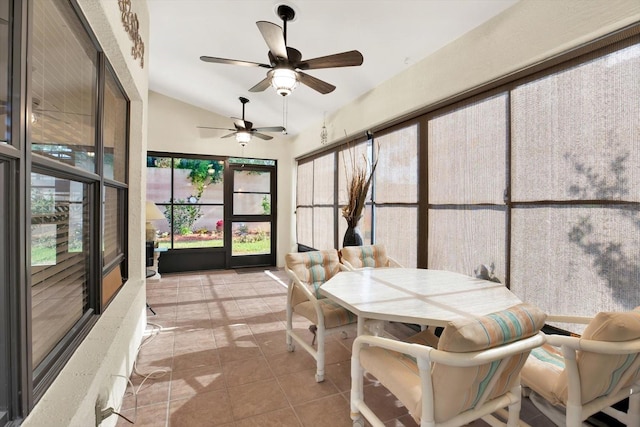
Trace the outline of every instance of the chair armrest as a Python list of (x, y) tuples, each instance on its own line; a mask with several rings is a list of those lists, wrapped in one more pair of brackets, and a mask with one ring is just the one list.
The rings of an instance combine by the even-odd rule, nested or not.
[(359, 354), (362, 347), (369, 346), (379, 347), (391, 350), (412, 356), (418, 358), (424, 358), (429, 359), (429, 353), (435, 350), (431, 347), (413, 343), (409, 343), (393, 339), (370, 335), (359, 335), (354, 341), (352, 349), (354, 358), (359, 358)]
[(518, 340), (501, 346), (474, 352), (456, 353), (438, 350), (431, 347), (418, 344), (405, 342), (377, 336), (362, 335), (357, 337), (353, 345), (353, 353), (354, 357), (359, 357), (359, 353), (361, 348), (366, 345), (379, 347), (403, 353), (414, 357), (418, 359), (422, 358), (430, 362), (436, 362), (451, 366), (468, 367), (489, 363), (496, 360), (504, 358), (506, 354), (524, 352), (540, 346), (545, 343), (545, 334), (539, 331), (537, 334), (530, 337)]
[[(303, 293), (304, 293), (307, 298), (317, 304), (317, 299), (309, 289), (307, 285), (303, 283), (293, 271), (286, 267), (285, 266), (285, 270), (291, 279), (290, 288), (296, 287)], [(291, 294), (291, 288), (288, 293)]]
[(347, 261), (343, 259), (341, 259), (339, 264), (341, 269), (345, 268), (344, 269), (343, 271), (355, 271), (356, 269)]
[(343, 262), (341, 262), (338, 264), (340, 271), (354, 271), (353, 267), (347, 262), (345, 260), (343, 264)]
[(398, 261), (393, 258), (389, 257), (387, 257), (389, 262), (389, 267), (400, 268), (404, 268), (404, 266), (398, 262)]

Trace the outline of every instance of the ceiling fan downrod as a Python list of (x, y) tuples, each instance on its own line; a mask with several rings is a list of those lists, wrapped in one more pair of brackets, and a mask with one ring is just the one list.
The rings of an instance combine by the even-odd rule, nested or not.
[(289, 6), (284, 4), (277, 7), (277, 12), (278, 16), (283, 20), (283, 31), (285, 46), (287, 43), (287, 22), (294, 19), (295, 15), (295, 11)]

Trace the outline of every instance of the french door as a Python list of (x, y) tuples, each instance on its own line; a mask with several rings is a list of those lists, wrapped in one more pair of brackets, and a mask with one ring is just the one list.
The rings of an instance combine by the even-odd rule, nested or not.
[(237, 163), (229, 163), (226, 193), (225, 246), (227, 250), (227, 265), (232, 268), (245, 267), (276, 266), (276, 242), (277, 238), (276, 225), (276, 208), (277, 204), (276, 191), (276, 165), (261, 165)]

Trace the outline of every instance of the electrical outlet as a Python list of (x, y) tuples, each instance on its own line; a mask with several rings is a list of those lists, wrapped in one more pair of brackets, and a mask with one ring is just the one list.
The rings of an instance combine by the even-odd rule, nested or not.
[(104, 396), (100, 395), (97, 396), (95, 407), (95, 426), (98, 427), (101, 423), (104, 418), (103, 417), (103, 412), (107, 405), (107, 400)]

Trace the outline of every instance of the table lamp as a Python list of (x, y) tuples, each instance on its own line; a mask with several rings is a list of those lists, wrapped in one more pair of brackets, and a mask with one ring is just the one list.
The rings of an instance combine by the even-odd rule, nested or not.
[(156, 220), (165, 219), (164, 214), (160, 210), (154, 203), (150, 201), (146, 201), (146, 209), (145, 213), (146, 227), (146, 241), (151, 242), (155, 241), (156, 235), (156, 229), (152, 222)]

